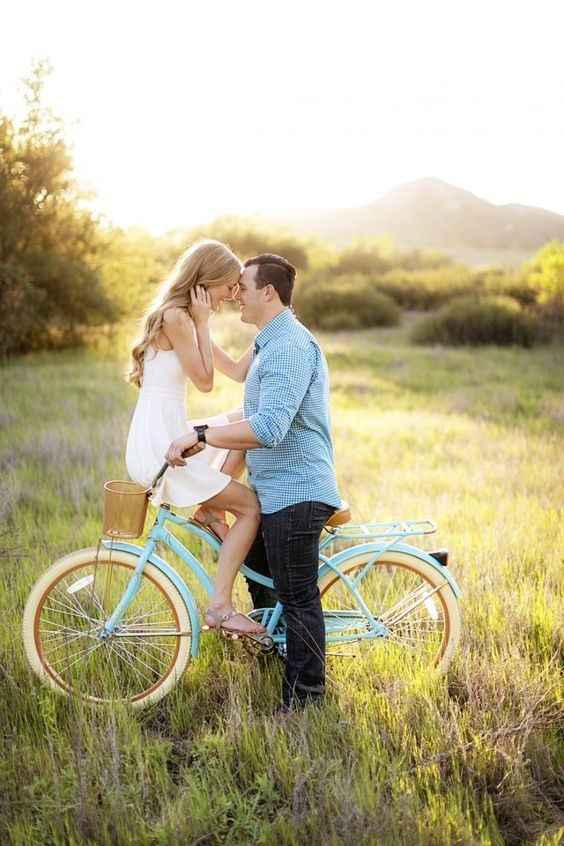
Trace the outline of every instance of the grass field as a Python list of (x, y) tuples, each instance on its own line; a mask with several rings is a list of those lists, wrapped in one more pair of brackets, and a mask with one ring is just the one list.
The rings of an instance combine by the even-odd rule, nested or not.
[[(50, 563), (70, 550), (94, 544), (100, 534), (102, 482), (124, 476), (124, 443), (136, 392), (121, 380), (123, 342), (94, 351), (41, 355), (12, 362), (0, 368), (1, 676), (0, 842), (18, 844), (361, 844), (559, 844), (564, 835), (563, 720), (561, 676), (564, 521), (564, 348), (453, 350), (409, 346), (410, 319), (403, 328), (321, 336), (331, 369), (336, 459), (342, 494), (351, 503), (354, 520), (432, 517), (440, 529), (426, 546), (449, 546), (453, 571), (463, 590), (463, 638), (446, 678), (399, 674), (381, 658), (331, 659), (329, 696), (321, 712), (307, 712), (281, 727), (268, 718), (278, 702), (280, 671), (276, 661), (257, 662), (235, 644), (225, 644), (210, 636), (172, 695), (142, 713), (94, 708), (59, 697), (37, 683), (26, 666), (20, 631), (22, 610), (31, 585)], [(191, 415), (205, 415), (239, 404), (242, 388), (219, 377), (213, 395), (190, 394)], [(229, 314), (216, 323), (217, 334), (231, 350), (242, 349), (249, 333)]]

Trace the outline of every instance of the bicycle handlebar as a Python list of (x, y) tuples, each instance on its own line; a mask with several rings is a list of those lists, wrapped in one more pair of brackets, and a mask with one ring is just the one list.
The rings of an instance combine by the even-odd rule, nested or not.
[[(167, 470), (171, 466), (166, 460), (151, 483), (151, 489), (154, 489), (161, 480)], [(185, 458), (190, 457), (200, 452), (204, 449), (204, 444), (199, 442), (182, 453), (182, 457)]]

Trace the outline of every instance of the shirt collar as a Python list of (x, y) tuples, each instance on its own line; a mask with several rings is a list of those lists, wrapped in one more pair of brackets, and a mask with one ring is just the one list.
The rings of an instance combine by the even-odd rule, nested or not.
[(270, 340), (283, 334), (290, 326), (294, 319), (291, 309), (287, 307), (264, 326), (257, 335), (255, 339), (255, 352), (257, 352), (265, 346)]

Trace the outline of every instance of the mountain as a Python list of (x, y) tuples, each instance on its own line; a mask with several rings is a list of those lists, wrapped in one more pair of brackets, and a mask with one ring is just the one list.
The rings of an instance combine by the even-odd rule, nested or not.
[(513, 253), (517, 262), (522, 260), (548, 241), (554, 239), (564, 240), (564, 216), (543, 209), (514, 204), (496, 205), (480, 198), (469, 192), (434, 178), (424, 178), (400, 185), (376, 201), (364, 207), (343, 209), (285, 218), (283, 222), (292, 229), (303, 234), (314, 234), (341, 246), (358, 237), (389, 235), (398, 246), (405, 248), (434, 248), (471, 259), (472, 252), (479, 256), (500, 254), (506, 257)]

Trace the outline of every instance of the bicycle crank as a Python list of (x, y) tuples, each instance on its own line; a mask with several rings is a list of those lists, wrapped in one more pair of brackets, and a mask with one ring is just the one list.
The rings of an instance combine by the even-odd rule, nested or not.
[(221, 629), (221, 633), (224, 638), (231, 641), (241, 641), (242, 646), (251, 654), (255, 655), (260, 654), (270, 654), (274, 649), (274, 640), (268, 635), (261, 635), (247, 634), (239, 632), (231, 632), (225, 629)]

